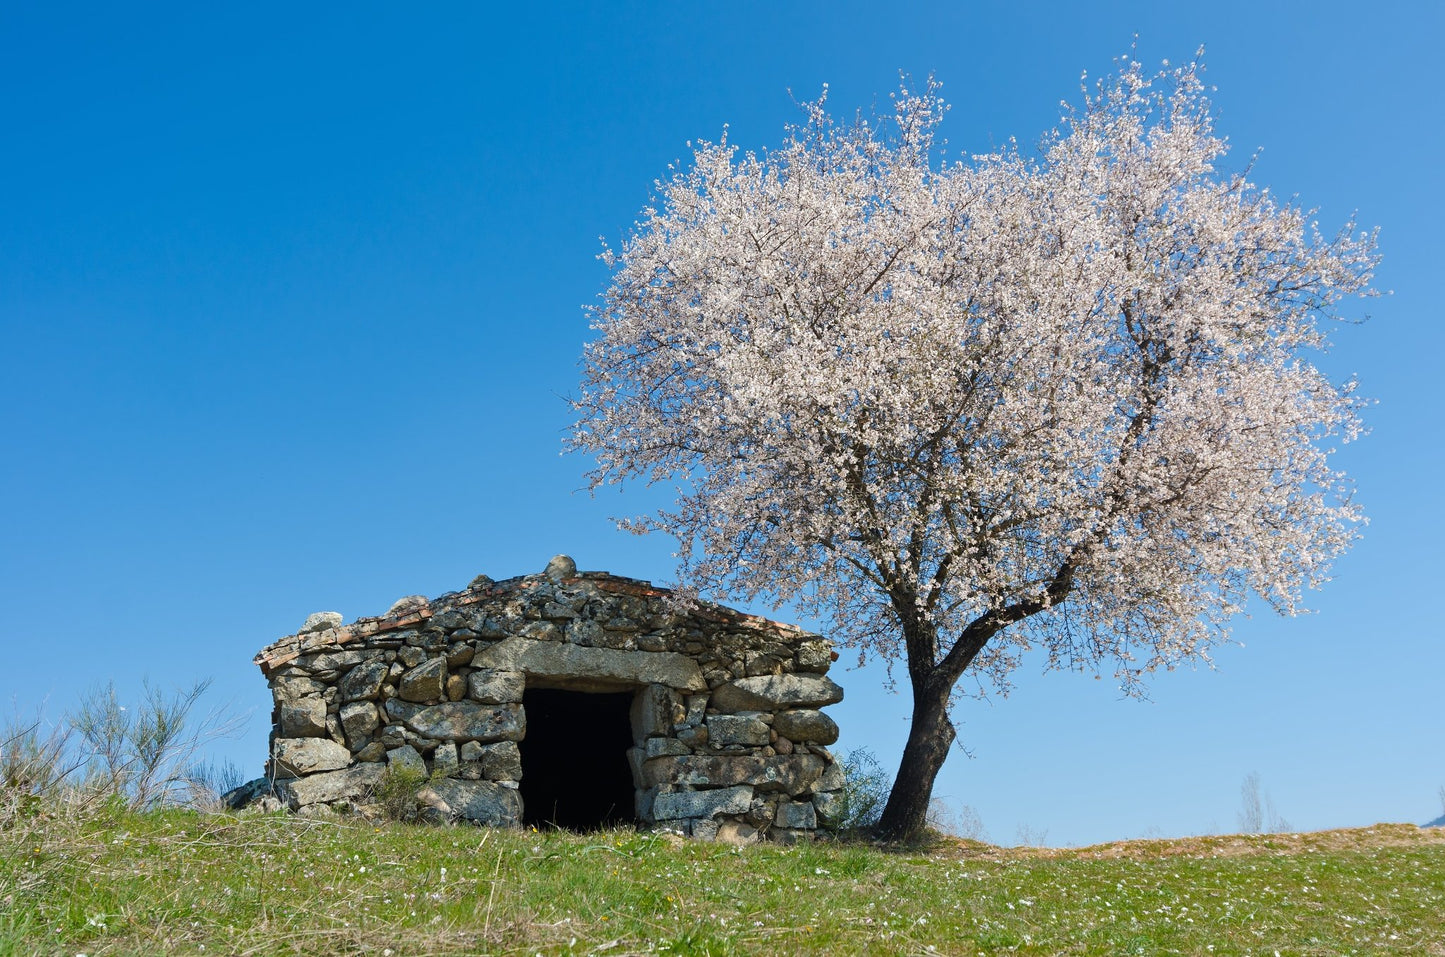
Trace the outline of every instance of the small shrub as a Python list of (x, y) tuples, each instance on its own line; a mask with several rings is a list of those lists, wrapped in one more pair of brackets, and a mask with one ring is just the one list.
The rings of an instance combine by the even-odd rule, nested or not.
[(839, 832), (847, 834), (863, 832), (875, 825), (883, 811), (891, 785), (891, 778), (870, 749), (860, 748), (846, 752), (841, 761), (845, 782), (842, 790), (843, 808), (840, 818)]
[(419, 769), (403, 767), (389, 767), (372, 792), (373, 806), (385, 819), (402, 822), (416, 822), (421, 816), (422, 806), (418, 798), (421, 791), (428, 785), (429, 779), (426, 773)]
[(1268, 793), (1261, 790), (1261, 779), (1258, 772), (1251, 772), (1245, 777), (1241, 787), (1242, 806), (1238, 816), (1239, 827), (1242, 833), (1274, 833), (1287, 832), (1292, 829), (1290, 823), (1278, 814)]
[(1242, 805), (1238, 815), (1239, 828), (1242, 833), (1260, 833), (1263, 829), (1263, 813), (1260, 792), (1260, 778), (1258, 772), (1249, 772), (1241, 785), (1241, 797)]
[(958, 812), (958, 836), (971, 840), (986, 842), (990, 839), (980, 816), (976, 809), (969, 805), (963, 805)]
[(84, 788), (97, 795), (121, 800), (132, 807), (146, 809), (171, 801), (184, 802), (199, 749), (212, 739), (237, 732), (244, 720), (217, 708), (198, 716), (194, 709), (211, 683), (208, 679), (170, 695), (146, 682), (140, 703), (134, 708), (121, 704), (112, 682), (85, 697), (67, 719), (78, 738), (78, 760), (85, 773)]
[(1017, 844), (1020, 846), (1047, 847), (1047, 829), (1036, 828), (1026, 823), (1017, 826), (1016, 831)]
[(12, 797), (38, 798), (51, 794), (74, 772), (76, 766), (68, 755), (70, 731), (66, 725), (53, 725), (47, 728), (42, 717), (38, 715), (32, 720), (25, 720), (16, 716), (0, 727), (0, 792)]
[(220, 763), (210, 760), (206, 760), (193, 765), (184, 775), (184, 785), (186, 792), (185, 803), (198, 809), (207, 810), (220, 810), (224, 805), (222, 796), (252, 780), (230, 759)]
[(962, 805), (956, 811), (947, 803), (946, 799), (936, 797), (930, 803), (927, 821), (928, 826), (944, 834), (973, 841), (987, 841), (987, 836), (981, 818), (976, 809), (969, 805)]

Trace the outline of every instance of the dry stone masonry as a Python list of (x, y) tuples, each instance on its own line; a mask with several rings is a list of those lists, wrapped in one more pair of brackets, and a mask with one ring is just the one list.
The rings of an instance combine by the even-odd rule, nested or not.
[(557, 556), (542, 574), (497, 581), (481, 575), (460, 593), (402, 599), (383, 616), (345, 624), (337, 612), (312, 614), (299, 632), (266, 647), (255, 659), (270, 682), (275, 703), (267, 791), (301, 813), (366, 805), (392, 769), (427, 779), (426, 801), (446, 816), (492, 825), (555, 824), (583, 828), (623, 822), (668, 828), (705, 839), (793, 841), (829, 831), (841, 810), (843, 775), (827, 747), (838, 739), (838, 725), (820, 709), (843, 699), (843, 690), (825, 675), (836, 656), (825, 639), (800, 629), (705, 602), (687, 602), (646, 582), (577, 569), (570, 557)]

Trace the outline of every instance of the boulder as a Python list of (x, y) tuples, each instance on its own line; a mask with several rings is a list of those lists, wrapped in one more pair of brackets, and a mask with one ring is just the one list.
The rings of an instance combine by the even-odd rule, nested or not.
[(724, 843), (739, 845), (749, 845), (758, 843), (761, 839), (761, 834), (756, 828), (744, 823), (733, 821), (726, 821), (719, 826), (711, 839)]
[(276, 782), (276, 791), (294, 809), (316, 804), (344, 800), (355, 801), (368, 795), (381, 781), (385, 773), (385, 766), (379, 763), (368, 763), (330, 772), (310, 775), (303, 778)]
[(615, 637), (610, 640), (608, 634), (598, 622), (586, 619), (575, 619), (566, 625), (564, 633), (565, 640), (575, 645), (605, 647), (609, 645), (620, 646), (626, 644), (626, 636), (622, 633), (610, 633)]
[(705, 791), (689, 791), (658, 794), (653, 802), (652, 815), (658, 821), (688, 818), (710, 818), (720, 814), (745, 814), (751, 806), (753, 791), (752, 787), (739, 786)]
[(443, 823), (452, 820), (455, 816), (450, 807), (431, 786), (422, 786), (415, 795), (415, 801), (417, 806), (422, 809), (420, 819), (429, 823)]
[(425, 595), (410, 595), (397, 600), (388, 610), (385, 617), (400, 617), (419, 610), (428, 607), (429, 601)]
[(351, 669), (341, 680), (338, 685), (339, 698), (344, 701), (376, 698), (380, 694), (382, 686), (388, 677), (389, 665), (383, 660), (370, 660), (362, 663)]
[(487, 706), (468, 701), (456, 701), (422, 708), (404, 719), (406, 725), (414, 732), (432, 738), (462, 742), (472, 741), (522, 740), (525, 734), (525, 720), (519, 707), (507, 705)]
[(372, 741), (354, 753), (354, 761), (359, 762), (379, 762), (385, 760), (386, 744), (380, 741)]
[(412, 745), (404, 745), (386, 752), (387, 768), (394, 772), (422, 778), (427, 776), (426, 764), (421, 754)]
[(285, 775), (301, 776), (344, 768), (351, 762), (351, 753), (347, 748), (328, 738), (306, 737), (302, 738), (282, 738), (275, 741), (274, 755), (275, 769), (278, 776)]
[(398, 698), (391, 698), (384, 703), (384, 710), (387, 717), (391, 722), (404, 722), (427, 707), (427, 705), (402, 701)]
[(812, 798), (818, 821), (824, 826), (831, 828), (839, 825), (846, 810), (847, 802), (842, 792), (834, 791), (816, 793)]
[(328, 686), (324, 683), (314, 680), (308, 677), (278, 677), (273, 680), (272, 689), (274, 701), (279, 705), (294, 704), (304, 698), (315, 696), (319, 698)]
[(634, 735), (640, 739), (670, 735), (674, 727), (683, 720), (685, 714), (680, 695), (672, 689), (661, 685), (648, 685), (634, 696), (630, 709), (630, 718)]
[(569, 605), (556, 601), (547, 601), (542, 609), (542, 617), (552, 620), (571, 620), (579, 617), (579, 611)]
[(454, 779), (446, 779), (433, 782), (431, 788), (446, 804), (456, 817), (476, 823), (489, 825), (512, 826), (520, 823), (522, 814), (521, 799), (516, 789), (485, 781), (465, 781)]
[(446, 658), (436, 657), (425, 661), (404, 674), (398, 684), (398, 695), (404, 699), (415, 702), (435, 701), (443, 698), (446, 678)]
[(649, 760), (643, 765), (642, 784), (645, 788), (660, 785), (720, 788), (745, 784), (764, 792), (802, 793), (810, 790), (823, 774), (823, 759), (815, 755), (796, 754), (788, 757), (778, 756), (767, 757), (748, 755), (729, 756), (715, 755), (667, 756)]
[(451, 777), (457, 772), (459, 765), (458, 749), (456, 743), (451, 741), (447, 741), (437, 746), (433, 754), (433, 775), (439, 777)]
[(273, 780), (267, 777), (260, 777), (222, 794), (221, 799), (227, 808), (234, 810), (239, 810), (247, 807), (265, 797), (273, 794)]
[(363, 649), (350, 649), (352, 650), (325, 652), (298, 658), (298, 664), (302, 664), (312, 672), (317, 674), (342, 671), (350, 668), (370, 658), (371, 654)]
[(485, 778), (493, 781), (508, 780), (512, 781), (520, 780), (522, 773), (520, 751), (515, 741), (504, 741), (491, 744), (482, 745), (477, 742), (468, 742), (462, 746), (462, 759), (478, 763)]
[(520, 672), (489, 669), (473, 671), (468, 677), (468, 698), (483, 704), (504, 704), (521, 702), (525, 686), (525, 675)]
[(844, 698), (844, 690), (829, 678), (813, 675), (784, 674), (741, 678), (718, 687), (712, 693), (711, 706), (723, 712), (756, 711), (773, 711), (792, 708), (814, 708), (839, 702)]
[(767, 746), (770, 741), (770, 727), (756, 715), (741, 715), (719, 714), (708, 716), (706, 720), (710, 745), (720, 748), (731, 745), (754, 746)]
[(692, 750), (678, 740), (671, 738), (649, 738), (644, 743), (643, 750), (646, 760), (661, 756), (678, 755), (690, 755)]
[(779, 804), (773, 822), (775, 826), (784, 828), (797, 829), (811, 829), (816, 827), (817, 821), (814, 804), (810, 802), (800, 802), (784, 801)]
[(459, 674), (449, 674), (446, 678), (444, 692), (446, 699), (452, 701), (457, 701), (466, 696), (468, 684), (466, 678)]
[(564, 636), (564, 631), (556, 623), (549, 621), (535, 621), (526, 625), (521, 632), (521, 636), (534, 641), (551, 642), (561, 641)]
[(327, 710), (325, 701), (319, 696), (308, 696), (278, 705), (278, 720), (279, 734), (285, 738), (324, 737), (327, 733), (327, 726), (326, 722)]
[(555, 556), (549, 561), (543, 573), (548, 580), (554, 583), (560, 583), (565, 580), (575, 578), (577, 574), (577, 565), (571, 557), (563, 554)]
[(344, 618), (342, 613), (331, 611), (313, 613), (306, 618), (304, 623), (298, 631), (298, 635), (335, 629), (342, 625)]
[(799, 671), (819, 673), (825, 672), (830, 668), (832, 661), (832, 650), (829, 642), (823, 639), (815, 639), (800, 643), (797, 648), (795, 656), (796, 665)]
[(708, 730), (705, 724), (698, 727), (685, 727), (677, 731), (677, 740), (689, 749), (700, 749), (708, 745)]
[(815, 709), (796, 709), (778, 713), (774, 719), (773, 727), (781, 735), (796, 743), (815, 743), (825, 745), (834, 744), (839, 738), (839, 727), (829, 716)]
[(453, 632), (466, 627), (470, 621), (469, 614), (461, 610), (453, 609), (432, 615), (428, 627), (448, 632)]

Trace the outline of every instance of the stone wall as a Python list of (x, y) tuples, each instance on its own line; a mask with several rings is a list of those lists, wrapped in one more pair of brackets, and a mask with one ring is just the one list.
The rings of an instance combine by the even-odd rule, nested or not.
[[(619, 700), (628, 707), (619, 761), (631, 779), (633, 806), (621, 817), (705, 838), (798, 840), (836, 825), (843, 777), (828, 748), (838, 737), (838, 726), (819, 708), (842, 700), (843, 690), (825, 675), (836, 656), (825, 638), (706, 602), (680, 602), (666, 590), (603, 572), (579, 572), (569, 557), (557, 556), (543, 573), (498, 582), (481, 575), (460, 593), (402, 599), (384, 616), (345, 624), (336, 612), (312, 615), (298, 634), (279, 639), (255, 658), (269, 680), (275, 703), (268, 777), (279, 800), (302, 812), (365, 804), (390, 767), (408, 769), (429, 776), (428, 798), (441, 814), (487, 824), (514, 825), (527, 819), (523, 764), (544, 759), (528, 749), (526, 701), (532, 689), (562, 689), (576, 728), (566, 728), (564, 747), (597, 758), (590, 701)], [(565, 752), (552, 772), (566, 773), (570, 762)], [(577, 795), (585, 795), (593, 782), (576, 780)], [(571, 800), (570, 780), (559, 800)]]

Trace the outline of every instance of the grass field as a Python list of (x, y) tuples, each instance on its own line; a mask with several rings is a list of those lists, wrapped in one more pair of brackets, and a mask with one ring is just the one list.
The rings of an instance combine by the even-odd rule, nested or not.
[(1001, 848), (947, 838), (925, 848), (898, 852), (860, 844), (730, 847), (625, 830), (584, 835), (304, 819), (283, 815), (211, 815), (185, 811), (135, 813), (116, 805), (84, 813), (13, 815), (0, 831), (0, 954), (444, 954), (1161, 954), (1445, 954), (1445, 830), (1396, 825), (1309, 834), (1230, 836), (1119, 843), (1080, 849)]

